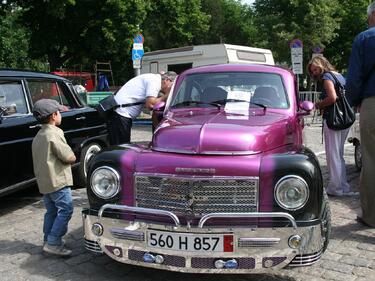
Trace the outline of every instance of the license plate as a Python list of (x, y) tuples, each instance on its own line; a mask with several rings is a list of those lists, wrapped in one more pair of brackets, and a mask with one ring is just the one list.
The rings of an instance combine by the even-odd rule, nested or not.
[(147, 242), (149, 247), (176, 250), (195, 252), (233, 252), (233, 235), (221, 234), (194, 234), (184, 233), (166, 232), (151, 230), (147, 231)]

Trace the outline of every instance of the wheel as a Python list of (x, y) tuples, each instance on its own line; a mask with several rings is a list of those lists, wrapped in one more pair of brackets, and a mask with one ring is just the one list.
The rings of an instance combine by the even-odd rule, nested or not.
[(360, 142), (356, 142), (355, 147), (354, 156), (355, 164), (357, 171), (360, 171), (362, 167), (362, 162), (361, 149)]
[(87, 182), (87, 179), (88, 165), (90, 161), (93, 157), (95, 155), (102, 150), (102, 148), (99, 144), (95, 143), (90, 143), (82, 149), (80, 159), (79, 172), (78, 170), (79, 176), (79, 186), (85, 187)]
[(326, 192), (324, 189), (323, 194), (323, 206), (325, 206), (325, 212), (323, 216), (322, 223), (322, 234), (324, 238), (324, 240), (322, 248), (322, 252), (323, 254), (326, 250), (328, 246), (330, 238), (331, 232), (331, 211), (330, 209), (328, 197)]

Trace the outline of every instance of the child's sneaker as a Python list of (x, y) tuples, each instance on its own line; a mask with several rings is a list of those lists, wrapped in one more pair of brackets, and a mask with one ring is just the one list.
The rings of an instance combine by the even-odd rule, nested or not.
[(59, 246), (55, 246), (47, 244), (46, 243), (43, 247), (43, 251), (48, 253), (57, 255), (62, 256), (67, 256), (71, 255), (72, 251), (68, 249), (63, 245)]

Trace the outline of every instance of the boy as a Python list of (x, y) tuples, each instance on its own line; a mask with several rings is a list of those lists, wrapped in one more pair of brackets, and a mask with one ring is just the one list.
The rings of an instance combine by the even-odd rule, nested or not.
[(32, 151), (34, 172), (36, 177), (39, 190), (43, 195), (43, 199), (46, 210), (43, 227), (44, 237), (44, 242), (43, 251), (53, 254), (64, 256), (70, 255), (72, 251), (66, 248), (62, 240), (67, 231), (68, 223), (71, 218), (73, 211), (73, 206), (70, 188), (73, 184), (71, 166), (76, 160), (74, 153), (67, 143), (62, 130), (58, 127), (61, 123), (61, 116), (60, 111), (64, 111), (64, 107), (54, 100), (48, 99), (40, 99), (34, 105), (33, 114), (38, 121), (43, 125), (35, 137), (32, 143)]

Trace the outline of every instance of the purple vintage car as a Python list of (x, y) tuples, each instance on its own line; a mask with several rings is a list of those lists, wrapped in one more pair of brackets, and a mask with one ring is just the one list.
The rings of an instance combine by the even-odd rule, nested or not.
[(196, 273), (249, 273), (264, 272), (280, 268), (310, 265), (318, 261), (328, 244), (330, 229), (330, 211), (317, 158), (302, 142), (303, 117), (314, 108), (311, 102), (299, 102), (294, 75), (288, 70), (279, 67), (259, 65), (232, 65), (228, 64), (194, 68), (184, 72), (177, 78), (173, 91), (165, 105), (163, 117), (156, 129), (149, 145), (124, 144), (97, 154), (90, 164), (87, 192), (90, 206), (83, 211), (83, 218), (86, 248), (95, 252), (103, 252), (118, 262), (167, 270)]

